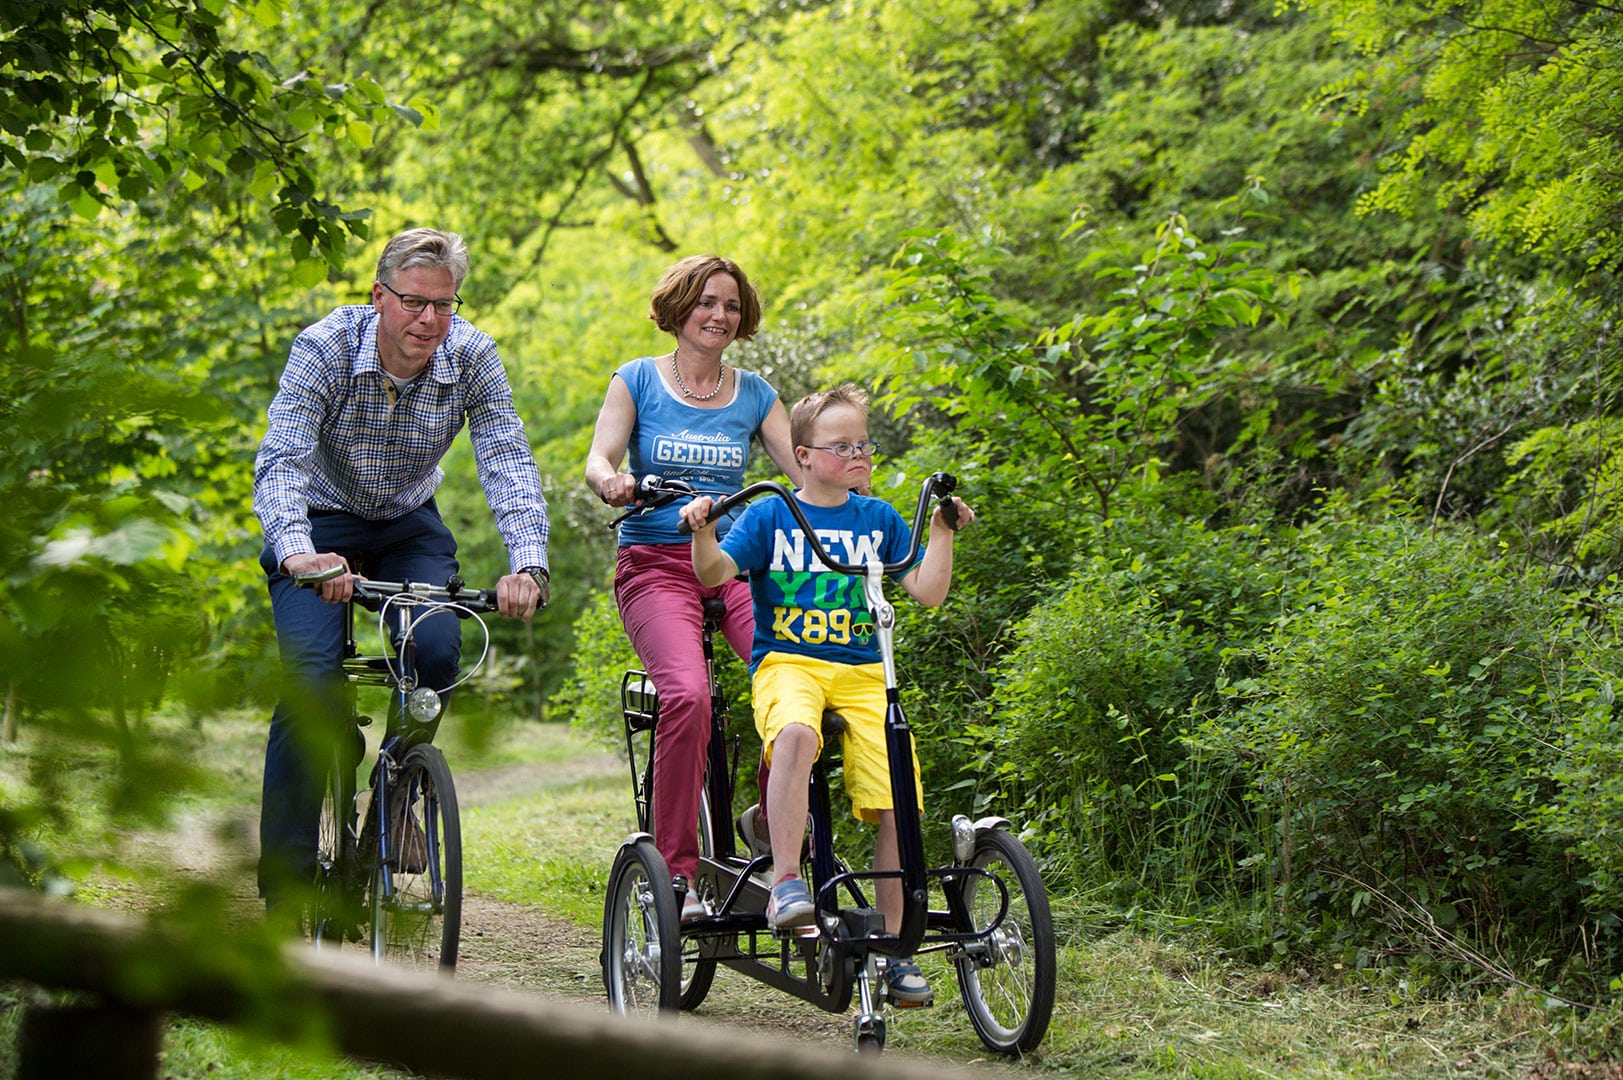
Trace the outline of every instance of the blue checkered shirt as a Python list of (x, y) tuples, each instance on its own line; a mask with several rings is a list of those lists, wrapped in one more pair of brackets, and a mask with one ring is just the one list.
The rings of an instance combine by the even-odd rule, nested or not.
[(547, 565), (549, 519), (537, 468), (493, 339), (458, 317), (422, 375), (397, 397), (377, 358), (377, 313), (369, 306), (342, 306), (297, 336), (268, 413), (269, 424), (255, 461), (254, 508), (280, 565), (289, 555), (315, 552), (308, 516), (309, 509), (339, 510), (372, 520), (391, 520), (419, 508), (433, 496), (444, 476), (439, 463), (466, 421), (472, 441), (479, 478), (508, 551), (510, 569)]

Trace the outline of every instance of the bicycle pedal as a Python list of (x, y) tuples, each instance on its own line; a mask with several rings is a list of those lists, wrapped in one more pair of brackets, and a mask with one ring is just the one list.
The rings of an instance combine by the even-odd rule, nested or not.
[(818, 927), (814, 924), (805, 926), (769, 928), (774, 938), (783, 939), (815, 939), (819, 934)]

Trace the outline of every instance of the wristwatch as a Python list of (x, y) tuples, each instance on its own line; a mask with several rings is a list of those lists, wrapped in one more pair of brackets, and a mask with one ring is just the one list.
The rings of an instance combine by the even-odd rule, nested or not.
[(537, 607), (545, 607), (549, 603), (550, 597), (549, 577), (547, 571), (539, 566), (532, 565), (521, 568), (518, 572), (530, 575), (539, 587), (541, 592), (541, 597)]

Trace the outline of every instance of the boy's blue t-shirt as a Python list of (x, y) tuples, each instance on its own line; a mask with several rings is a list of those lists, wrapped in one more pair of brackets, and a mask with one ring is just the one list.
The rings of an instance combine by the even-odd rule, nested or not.
[[(846, 664), (879, 663), (880, 657), (861, 577), (830, 571), (816, 556), (787, 505), (774, 496), (751, 503), (720, 543), (741, 572), (749, 573), (755, 628), (750, 664), (752, 673), (768, 652), (790, 653)], [(896, 510), (880, 499), (852, 494), (842, 506), (830, 508), (798, 503), (831, 557), (846, 564), (863, 565), (875, 554), (886, 563), (904, 558), (911, 543), (911, 530)]]
[[(718, 498), (742, 489), (751, 443), (777, 400), (777, 392), (759, 375), (735, 368), (737, 387), (732, 402), (720, 409), (701, 409), (681, 401), (666, 387), (652, 358), (643, 357), (624, 364), (615, 374), (625, 382), (637, 412), (628, 444), (629, 472), (638, 477), (652, 474), (668, 480), (681, 479)], [(677, 531), (683, 499), (629, 518), (620, 525), (619, 544), (687, 544), (691, 538)], [(726, 533), (730, 523), (726, 518), (718, 522), (718, 535)]]

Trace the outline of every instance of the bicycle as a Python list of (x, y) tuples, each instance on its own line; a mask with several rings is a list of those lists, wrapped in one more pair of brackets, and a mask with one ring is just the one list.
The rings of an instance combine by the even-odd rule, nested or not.
[[(345, 721), (328, 766), (318, 832), (317, 860), (308, 924), (316, 948), (340, 948), (347, 942), (364, 941), (375, 961), (453, 971), (461, 939), (462, 855), (459, 815), (452, 773), (441, 750), (432, 744), (444, 706), (444, 695), (476, 674), (489, 651), (489, 633), (480, 615), (497, 611), (496, 590), (467, 589), (454, 574), (444, 587), (355, 579), (347, 614), (343, 669)], [(422, 619), (447, 613), (475, 621), (485, 633), (479, 661), (452, 686), (439, 690), (417, 684), (415, 628)], [(390, 724), (380, 743), (366, 788), (356, 781), (367, 748), (364, 730), (373, 720), (358, 710), (357, 687), (382, 686), (391, 690)], [(355, 637), (355, 607), (377, 613), (380, 644), (375, 653), (361, 653)], [(346, 571), (341, 567), (295, 578), (299, 585), (311, 586)], [(393, 633), (393, 657), (382, 641)]]
[[(752, 484), (713, 505), (711, 519), (763, 494), (785, 499), (819, 561), (835, 572), (861, 576), (881, 655), (887, 700), (885, 729), (901, 864), (898, 872), (851, 871), (834, 852), (827, 760), (819, 760), (810, 779), (809, 874), (816, 903), (815, 926), (801, 931), (769, 931), (765, 915), (772, 856), (738, 855), (730, 818), (737, 765), (737, 737), (729, 770), (726, 702), (718, 686), (712, 641), (723, 612), (706, 606), (703, 638), (712, 699), (711, 733), (699, 826), (701, 858), (696, 882), (673, 882), (649, 830), (653, 744), (658, 732), (658, 699), (644, 672), (630, 670), (622, 677), (622, 706), (638, 826), (617, 851), (605, 898), (603, 978), (612, 1009), (624, 1015), (691, 1010), (703, 1003), (719, 963), (831, 1012), (844, 1013), (859, 999), (853, 1034), (858, 1052), (879, 1052), (886, 1039), (884, 965), (889, 959), (942, 951), (952, 963), (970, 1021), (986, 1048), (1006, 1056), (1028, 1053), (1041, 1044), (1052, 1013), (1056, 971), (1052, 918), (1038, 866), (1004, 817), (951, 818), (952, 864), (927, 868), (912, 770), (912, 734), (900, 704), (894, 653), (895, 610), (884, 596), (885, 577), (913, 565), (934, 499), (951, 513), (954, 478), (939, 472), (924, 481), (907, 556), (895, 564), (844, 565), (829, 556), (789, 490), (774, 481)], [(905, 913), (898, 933), (890, 934), (862, 884), (881, 877), (901, 878)], [(689, 485), (648, 477), (639, 483), (638, 496), (645, 507), (700, 493)], [(685, 925), (678, 921), (683, 888), (696, 888), (708, 914)], [(838, 732), (838, 715), (825, 714), (825, 747)], [(636, 744), (645, 740), (648, 766), (639, 772)], [(932, 885), (945, 906), (931, 907)]]

